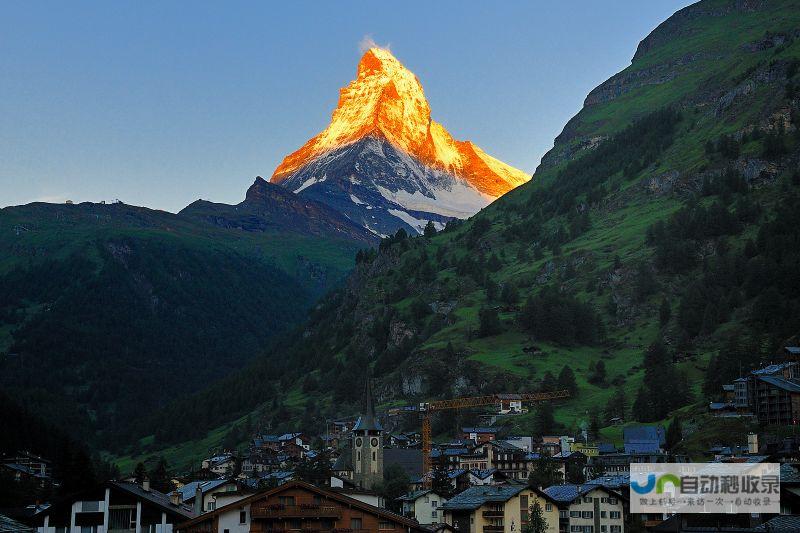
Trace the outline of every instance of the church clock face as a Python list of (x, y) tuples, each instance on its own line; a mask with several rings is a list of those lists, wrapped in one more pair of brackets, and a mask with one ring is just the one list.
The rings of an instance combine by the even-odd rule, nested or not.
[(372, 438), (371, 441), (371, 446), (374, 447), (378, 447), (378, 439), (376, 438)]
[(362, 439), (360, 438), (356, 438), (355, 445), (356, 443), (356, 447), (361, 447), (363, 443)]

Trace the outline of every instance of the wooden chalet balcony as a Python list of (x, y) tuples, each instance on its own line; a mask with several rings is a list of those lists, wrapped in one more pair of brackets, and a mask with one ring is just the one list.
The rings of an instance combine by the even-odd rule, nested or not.
[(484, 525), (483, 528), (483, 532), (487, 533), (502, 532), (504, 531), (504, 526), (502, 525)]
[(485, 518), (500, 518), (504, 517), (504, 511), (502, 510), (487, 510), (482, 512), (482, 516)]
[(307, 518), (311, 517), (322, 518), (341, 519), (342, 514), (339, 507), (313, 504), (287, 505), (276, 504), (254, 506), (250, 509), (252, 518)]

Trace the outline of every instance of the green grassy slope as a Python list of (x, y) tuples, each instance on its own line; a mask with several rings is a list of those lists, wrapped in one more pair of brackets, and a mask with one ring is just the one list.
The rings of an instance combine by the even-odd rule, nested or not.
[[(709, 0), (680, 11), (643, 41), (631, 66), (592, 91), (583, 110), (569, 122), (530, 183), (507, 194), (472, 219), (434, 236), (386, 240), (378, 253), (361, 254), (356, 269), (344, 287), (325, 298), (279, 360), (259, 360), (227, 382), (154, 416), (150, 426), (162, 430), (147, 453), (182, 439), (174, 418), (211, 430), (254, 409), (262, 427), (318, 429), (325, 418), (355, 412), (366, 366), (378, 377), (377, 391), (385, 406), (435, 397), (538, 389), (566, 365), (573, 369), (578, 389), (572, 398), (555, 406), (555, 421), (573, 432), (595, 415), (605, 424), (604, 406), (619, 389), (627, 399), (626, 419), (646, 377), (643, 355), (650, 344), (661, 340), (672, 359), (661, 368), (684, 381), (690, 393), (678, 401), (702, 405), (713, 394), (703, 388), (709, 374), (725, 377), (732, 371), (715, 356), (725, 343), (746, 336), (757, 348), (737, 359), (752, 365), (769, 356), (785, 337), (797, 332), (798, 291), (794, 256), (776, 251), (797, 249), (797, 225), (781, 203), (797, 198), (800, 38), (800, 6), (795, 0), (748, 4)], [(227, 391), (256, 382), (270, 395), (229, 403), (229, 410), (207, 424), (202, 413)], [(513, 431), (544, 431), (536, 411), (512, 420)], [(437, 422), (437, 432), (450, 433), (463, 418), (456, 416)], [(482, 331), (481, 316), (495, 312), (500, 323)], [(534, 309), (526, 303), (554, 292), (549, 303)], [(619, 438), (619, 428), (607, 427), (601, 435)], [(782, 279), (780, 292), (763, 279)], [(605, 378), (596, 379), (599, 361), (605, 368)], [(664, 306), (671, 312), (665, 321), (660, 316)], [(729, 134), (736, 150), (725, 148)], [(728, 266), (735, 273), (721, 281)], [(648, 421), (669, 417), (660, 412)]]

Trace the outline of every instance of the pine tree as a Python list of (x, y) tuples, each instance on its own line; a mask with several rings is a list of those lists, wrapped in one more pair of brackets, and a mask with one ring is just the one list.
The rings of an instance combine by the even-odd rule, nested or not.
[(608, 400), (605, 411), (606, 420), (611, 420), (612, 418), (619, 417), (624, 420), (626, 415), (627, 402), (624, 388), (620, 384), (617, 388), (613, 396)]
[(667, 449), (672, 451), (676, 445), (680, 443), (683, 437), (682, 432), (682, 423), (680, 418), (676, 417), (672, 422), (668, 428), (665, 436)]
[(164, 457), (160, 457), (155, 467), (151, 470), (150, 477), (151, 487), (160, 492), (167, 493), (175, 489), (170, 479), (167, 463)]
[(535, 488), (544, 488), (563, 483), (563, 476), (556, 462), (548, 457), (540, 457), (534, 461), (533, 467), (528, 478), (528, 486)]
[(142, 484), (145, 478), (147, 478), (147, 471), (145, 466), (142, 462), (136, 463), (136, 466), (133, 474), (136, 484)]
[(503, 287), (500, 297), (501, 301), (505, 304), (509, 306), (515, 305), (518, 301), (519, 297), (516, 287), (512, 282), (506, 282)]
[(577, 392), (577, 384), (573, 370), (568, 365), (564, 365), (559, 374), (557, 381), (556, 388), (560, 390), (568, 390), (572, 396)]
[(546, 371), (544, 375), (541, 382), (540, 387), (541, 391), (548, 392), (556, 390), (558, 386), (556, 379), (550, 371)]
[(539, 434), (552, 434), (557, 427), (554, 416), (552, 405), (548, 403), (542, 403), (539, 407), (536, 413), (535, 420), (536, 432)]
[(430, 238), (436, 235), (437, 231), (432, 221), (428, 221), (424, 229), (424, 236), (428, 238)]
[(528, 519), (528, 523), (521, 528), (522, 533), (547, 533), (548, 529), (548, 524), (545, 518), (542, 507), (537, 498), (531, 507), (530, 507)]
[(436, 465), (431, 472), (431, 489), (438, 495), (449, 499), (453, 490), (452, 484), (448, 474), (448, 471), (440, 465)]
[(498, 334), (501, 330), (500, 322), (497, 310), (486, 307), (479, 310), (479, 337), (486, 337)]

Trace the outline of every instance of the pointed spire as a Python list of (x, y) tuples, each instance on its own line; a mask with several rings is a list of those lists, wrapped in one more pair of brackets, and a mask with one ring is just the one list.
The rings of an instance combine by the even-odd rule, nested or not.
[(374, 402), (372, 394), (371, 381), (371, 374), (367, 373), (365, 381), (365, 385), (364, 394), (362, 400), (362, 412), (353, 430), (367, 431), (371, 430), (382, 431), (382, 428), (376, 416)]

